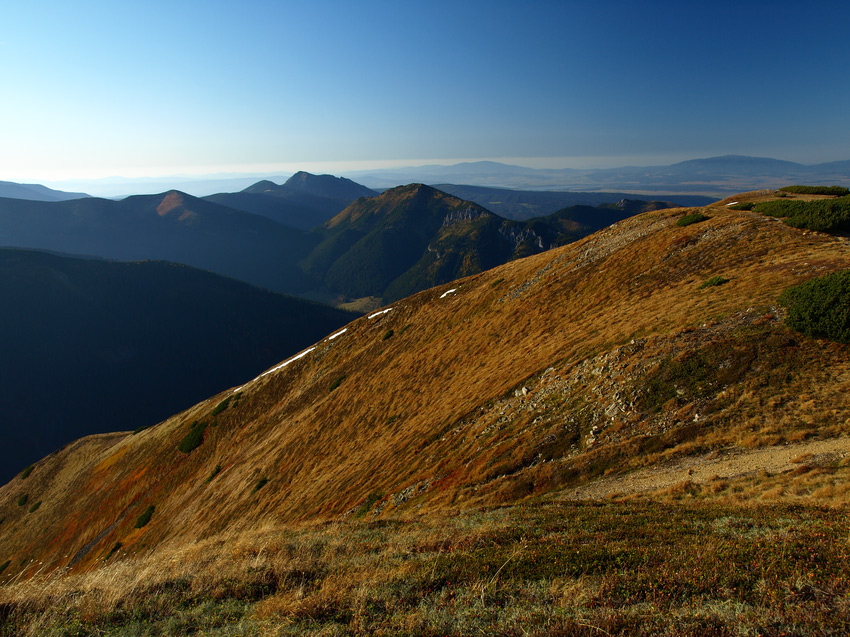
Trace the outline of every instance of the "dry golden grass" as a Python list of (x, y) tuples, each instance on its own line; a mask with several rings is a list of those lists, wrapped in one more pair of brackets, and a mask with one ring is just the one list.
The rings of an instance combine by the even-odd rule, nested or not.
[[(70, 567), (74, 574), (101, 564), (118, 541), (129, 556), (141, 561), (167, 547), (173, 554), (223, 534), (240, 537), (264, 526), (346, 518), (442, 514), (534, 497), (600, 476), (727, 445), (757, 447), (782, 441), (846, 433), (850, 414), (850, 360), (846, 346), (811, 341), (790, 333), (782, 324), (776, 298), (789, 285), (850, 264), (845, 240), (794, 229), (756, 214), (731, 211), (722, 203), (703, 209), (710, 220), (680, 228), (674, 222), (689, 210), (677, 209), (642, 214), (564, 248), (532, 257), (400, 301), (386, 314), (358, 319), (334, 340), (325, 339), (303, 357), (242, 387), (239, 403), (218, 414), (205, 432), (203, 445), (186, 455), (176, 448), (194, 420), (212, 422), (211, 413), (228, 391), (141, 433), (91, 439), (39, 462), (30, 477), (0, 487), (0, 562), (12, 560), (0, 582)], [(692, 383), (689, 364), (701, 356), (714, 384)], [(825, 484), (807, 494), (830, 501), (843, 496)], [(134, 530), (134, 521), (151, 504), (156, 510), (148, 526)], [(15, 503), (24, 492), (41, 507), (32, 514)], [(730, 282), (700, 290), (699, 284), (717, 274)], [(665, 371), (678, 365), (687, 383), (665, 377)]]
[[(630, 502), (626, 503), (529, 505), (407, 520), (362, 521), (292, 527), (269, 526), (238, 534), (228, 532), (190, 545), (162, 545), (156, 552), (133, 560), (119, 553), (112, 562), (83, 574), (44, 574), (0, 588), (0, 610), (4, 615), (3, 634), (247, 634), (523, 634), (708, 634), (839, 631), (848, 620), (848, 540), (842, 512), (802, 507), (755, 507)], [(686, 484), (674, 492), (680, 498), (693, 491)]]

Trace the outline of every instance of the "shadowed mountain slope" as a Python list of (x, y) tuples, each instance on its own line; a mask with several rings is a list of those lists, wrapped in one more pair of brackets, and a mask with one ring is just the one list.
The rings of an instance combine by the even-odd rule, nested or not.
[[(351, 298), (380, 297), (388, 301), (404, 297), (421, 290), (495, 267), (511, 260), (569, 243), (637, 212), (633, 205), (623, 204), (623, 208), (578, 206), (563, 209), (551, 215), (520, 222), (505, 219), (472, 202), (466, 201), (425, 185), (413, 184), (386, 191), (377, 197), (358, 200), (312, 234), (322, 239), (300, 266), (330, 291)], [(670, 204), (641, 202), (651, 208)]]
[(92, 198), (50, 203), (0, 198), (0, 245), (41, 249), (124, 260), (156, 259), (183, 263), (242, 280), (277, 292), (296, 293), (304, 291), (308, 282), (293, 262), (310, 248), (303, 232), (280, 225), (267, 218), (238, 211), (175, 191), (162, 194), (135, 196), (119, 201)]
[[(682, 226), (676, 223), (692, 210), (672, 209), (634, 216), (570, 245), (539, 254), (406, 298), (380, 312), (362, 317), (258, 377), (137, 434), (113, 434), (84, 439), (37, 463), (30, 476), (17, 478), (0, 489), (0, 558), (16, 563), (15, 578), (36, 572), (27, 559), (43, 560), (45, 568), (91, 569), (119, 542), (128, 555), (171, 554), (206, 537), (230, 547), (242, 533), (357, 515), (404, 517), (512, 502), (573, 488), (603, 474), (616, 475), (685, 455), (734, 448), (751, 448), (847, 432), (850, 413), (850, 350), (847, 345), (807, 339), (785, 327), (777, 298), (788, 286), (850, 265), (847, 239), (795, 229), (756, 213), (730, 210), (722, 203), (704, 209), (708, 219)], [(42, 504), (33, 514), (16, 503), (24, 496)], [(143, 529), (133, 524), (149, 506), (156, 510)], [(187, 453), (178, 449), (188, 438), (198, 444)], [(350, 222), (368, 222), (368, 209)], [(459, 210), (483, 214), (465, 204)]]
[(148, 426), (298, 350), (355, 316), (350, 313), (257, 289), (237, 281), (179, 265), (158, 262), (118, 263), (71, 258), (24, 250), (0, 249), (0, 291), (5, 309), (0, 318), (0, 403), (4, 406), (0, 432), (0, 476), (6, 481), (26, 465), (82, 435)]

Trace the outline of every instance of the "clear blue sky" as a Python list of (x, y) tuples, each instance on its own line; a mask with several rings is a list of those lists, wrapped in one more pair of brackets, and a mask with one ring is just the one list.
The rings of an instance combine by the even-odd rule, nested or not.
[(323, 166), (333, 169), (489, 158), (536, 166), (592, 166), (659, 163), (729, 153), (776, 157), (808, 163), (850, 158), (850, 40), (847, 36), (850, 2), (539, 1), (257, 1), (180, 0), (110, 1), (27, 0), (0, 7), (0, 180), (47, 180), (73, 177), (130, 176), (230, 172), (268, 172)]

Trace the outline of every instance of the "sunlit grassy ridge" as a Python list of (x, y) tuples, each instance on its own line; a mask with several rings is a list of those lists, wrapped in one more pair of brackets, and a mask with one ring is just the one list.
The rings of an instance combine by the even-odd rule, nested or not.
[[(26, 480), (16, 479), (0, 490), (0, 561), (12, 560), (1, 576), (7, 584), (68, 568), (81, 577), (108, 577), (102, 562), (120, 541), (121, 561), (113, 554), (106, 564), (151, 565), (135, 586), (145, 592), (130, 605), (147, 618), (165, 612), (152, 607), (163, 584), (151, 574), (195, 545), (215, 546), (221, 573), (240, 541), (259, 542), (257, 532), (284, 537), (302, 523), (332, 522), (341, 534), (382, 519), (395, 534), (406, 528), (401, 521), (440, 525), (454, 513), (569, 494), (576, 486), (679, 458), (726, 448), (749, 449), (847, 433), (850, 404), (850, 359), (847, 345), (811, 340), (788, 329), (777, 299), (788, 286), (850, 265), (847, 243), (841, 238), (793, 229), (755, 212), (729, 210), (723, 202), (701, 211), (708, 219), (683, 227), (676, 221), (694, 210), (657, 211), (629, 219), (576, 243), (403, 299), (386, 311), (365, 316), (276, 369), (238, 388), (238, 399), (224, 404), (228, 391), (143, 432), (88, 438), (38, 463)], [(457, 604), (474, 614), (480, 599), (483, 623), (456, 624), (455, 632), (520, 629), (524, 617), (542, 630), (627, 632), (638, 624), (661, 630), (678, 624), (651, 619), (659, 607), (686, 617), (729, 613), (716, 624), (720, 633), (738, 616), (764, 620), (770, 592), (751, 593), (760, 579), (709, 595), (689, 579), (680, 593), (616, 593), (639, 573), (645, 586), (674, 576), (661, 561), (683, 564), (682, 547), (700, 534), (669, 535), (668, 553), (650, 556), (646, 562), (605, 563), (605, 577), (626, 578), (590, 608), (616, 610), (557, 616), (524, 609), (523, 595), (487, 601), (488, 589), (501, 590), (502, 575), (524, 565), (511, 581), (521, 588), (543, 579), (545, 591), (590, 570), (581, 546), (599, 539), (595, 530), (563, 554), (529, 552), (520, 538), (549, 514), (544, 506), (527, 528), (511, 521), (493, 557), (468, 552), (468, 575), (451, 574), (420, 589), (431, 562), (411, 572), (412, 589), (397, 588), (358, 612), (358, 569), (336, 568), (332, 558), (319, 574), (303, 575), (305, 587), (318, 587), (307, 611), (289, 597), (276, 600), (280, 584), (253, 586), (250, 572), (226, 585), (255, 592), (223, 593), (216, 599), (233, 601), (226, 624), (248, 618), (304, 628), (331, 625), (354, 631), (381, 628), (377, 615), (390, 608), (387, 630), (449, 632), (442, 620), (417, 618), (415, 608)], [(735, 483), (685, 484), (661, 497), (672, 500), (708, 498), (724, 508), (705, 516), (730, 517), (740, 502), (769, 492), (768, 501), (807, 499), (843, 507), (848, 493), (840, 488), (845, 469), (836, 465), (832, 476), (769, 475), (736, 491)], [(843, 618), (844, 572), (806, 570), (798, 552), (778, 555), (781, 574), (764, 589), (829, 586), (831, 602), (811, 616), (829, 626)], [(611, 504), (613, 514), (664, 526), (666, 519), (652, 503)], [(169, 603), (193, 613), (206, 580), (192, 578)], [(194, 422), (210, 422), (198, 444), (187, 454), (178, 449)], [(776, 621), (792, 628), (812, 609), (792, 604)], [(725, 554), (719, 541), (709, 549), (729, 558), (753, 560), (762, 545), (748, 544), (740, 555)], [(42, 506), (30, 515), (14, 502), (24, 493)], [(843, 512), (822, 512), (831, 539)], [(572, 564), (582, 572), (547, 573), (546, 564)], [(150, 505), (156, 512), (142, 529), (133, 524)], [(8, 600), (30, 600), (19, 588), (5, 588)], [(392, 570), (371, 569), (369, 577), (397, 579)], [(583, 516), (594, 509), (575, 508), (558, 514)], [(741, 201), (767, 199), (770, 194), (750, 194)], [(719, 582), (698, 568), (693, 577)], [(699, 288), (715, 276), (726, 283)], [(716, 625), (694, 623), (693, 634)], [(94, 621), (105, 621), (95, 600)], [(533, 603), (545, 606), (548, 592)]]

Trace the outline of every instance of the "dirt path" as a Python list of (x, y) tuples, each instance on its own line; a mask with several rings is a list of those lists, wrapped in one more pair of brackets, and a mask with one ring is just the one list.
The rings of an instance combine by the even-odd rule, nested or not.
[(850, 436), (830, 439), (783, 445), (754, 450), (734, 450), (710, 453), (706, 455), (683, 458), (663, 465), (638, 470), (627, 475), (603, 478), (564, 493), (561, 497), (565, 499), (600, 499), (615, 494), (627, 495), (664, 489), (686, 480), (700, 483), (715, 478), (731, 478), (754, 473), (764, 470), (772, 474), (794, 469), (802, 463), (809, 465), (821, 464), (845, 457), (850, 453)]

